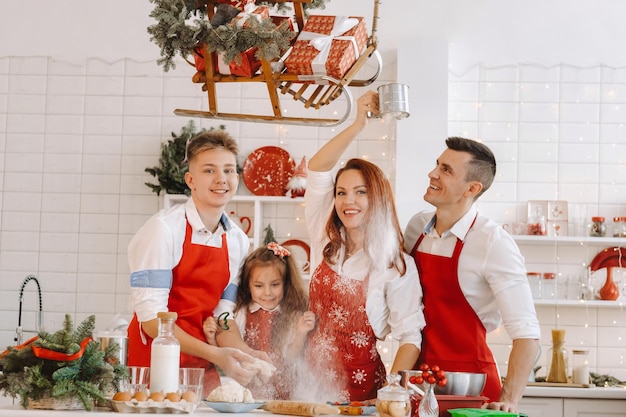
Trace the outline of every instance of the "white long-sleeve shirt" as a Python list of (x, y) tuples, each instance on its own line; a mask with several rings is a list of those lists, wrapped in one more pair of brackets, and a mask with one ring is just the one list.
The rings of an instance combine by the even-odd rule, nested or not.
[[(382, 340), (389, 334), (401, 344), (411, 343), (421, 348), (421, 331), (425, 324), (421, 302), (422, 292), (415, 263), (409, 255), (405, 255), (407, 270), (405, 275), (401, 277), (396, 269), (390, 268), (375, 271), (370, 267), (370, 263), (363, 250), (345, 260), (345, 247), (340, 250), (338, 262), (329, 266), (336, 272), (356, 280), (364, 280), (369, 273), (368, 294), (366, 304), (366, 312), (376, 337)], [(305, 199), (305, 217), (314, 258), (318, 263), (323, 261), (322, 251), (328, 240), (325, 231), (326, 224), (334, 205), (334, 187), (332, 171), (324, 172), (308, 171)]]
[(232, 312), (235, 306), (239, 270), (248, 253), (250, 243), (247, 235), (224, 213), (215, 232), (209, 231), (202, 222), (191, 197), (187, 202), (159, 211), (144, 224), (131, 240), (128, 247), (128, 258), (130, 269), (131, 297), (130, 301), (139, 321), (143, 322), (156, 318), (159, 311), (168, 311), (167, 307), (172, 278), (172, 270), (180, 262), (186, 230), (186, 218), (190, 223), (192, 230), (191, 243), (216, 247), (221, 247), (223, 233), (227, 236), (230, 277), (229, 282), (214, 312), (216, 316), (226, 311)]
[(494, 330), (502, 323), (512, 339), (524, 338), (539, 339), (540, 329), (529, 285), (526, 276), (525, 261), (514, 240), (499, 224), (479, 214), (474, 204), (469, 211), (449, 230), (439, 236), (434, 226), (434, 212), (420, 212), (409, 221), (405, 233), (405, 249), (411, 252), (420, 234), (426, 234), (419, 247), (419, 251), (451, 258), (457, 238), (463, 240), (464, 245), (459, 257), (458, 274), (461, 290), (488, 332)]

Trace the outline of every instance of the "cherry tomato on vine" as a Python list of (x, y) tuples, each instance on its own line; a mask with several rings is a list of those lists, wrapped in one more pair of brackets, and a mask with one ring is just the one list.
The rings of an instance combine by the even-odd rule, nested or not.
[(435, 365), (431, 367), (431, 370), (435, 373), (436, 373), (441, 370), (439, 366), (437, 365)]
[(416, 377), (415, 378), (415, 382), (416, 380), (415, 384), (420, 385), (424, 383), (424, 378), (422, 376), (418, 376)]
[(414, 375), (412, 376), (410, 376), (409, 381), (413, 384), (418, 384), (417, 379), (418, 377)]
[(437, 383), (438, 386), (442, 387), (446, 386), (447, 382), (447, 380), (444, 376), (444, 378), (440, 379)]
[(419, 369), (422, 371), (426, 371), (430, 369), (428, 368), (430, 368), (428, 364), (424, 363), (422, 363), (419, 367)]

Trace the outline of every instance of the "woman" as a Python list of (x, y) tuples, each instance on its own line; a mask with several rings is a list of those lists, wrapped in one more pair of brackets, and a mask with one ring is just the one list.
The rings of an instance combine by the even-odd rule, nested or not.
[[(299, 395), (319, 400), (362, 401), (376, 398), (377, 391), (385, 382), (386, 371), (376, 347), (376, 342), (391, 334), (400, 344), (390, 371), (395, 372), (413, 367), (419, 355), (424, 317), (422, 311), (422, 294), (415, 264), (403, 250), (403, 238), (396, 214), (393, 193), (389, 182), (378, 166), (362, 159), (351, 159), (339, 170), (333, 183), (332, 170), (345, 150), (368, 123), (368, 111), (378, 115), (378, 94), (369, 90), (358, 99), (356, 120), (326, 144), (309, 160), (306, 195), (306, 220), (314, 254), (322, 254), (321, 261), (311, 277), (309, 308), (316, 314), (317, 326), (309, 335), (305, 356), (306, 365), (315, 378), (309, 378)], [(319, 387), (314, 387), (311, 381), (319, 381)]]

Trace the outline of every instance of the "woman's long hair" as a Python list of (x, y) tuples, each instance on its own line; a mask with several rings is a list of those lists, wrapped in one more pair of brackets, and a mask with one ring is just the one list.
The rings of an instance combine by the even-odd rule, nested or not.
[[(368, 210), (362, 223), (364, 242), (364, 250), (373, 269), (394, 268), (403, 276), (407, 270), (403, 255), (404, 249), (404, 238), (398, 221), (393, 194), (390, 183), (380, 168), (374, 164), (363, 159), (352, 158), (337, 173), (335, 180), (335, 196), (337, 182), (342, 174), (349, 170), (359, 170), (364, 178), (368, 200)], [(323, 251), (324, 260), (330, 264), (335, 264), (340, 248), (346, 244), (345, 229), (334, 206), (331, 215), (326, 225), (326, 231), (329, 241)]]

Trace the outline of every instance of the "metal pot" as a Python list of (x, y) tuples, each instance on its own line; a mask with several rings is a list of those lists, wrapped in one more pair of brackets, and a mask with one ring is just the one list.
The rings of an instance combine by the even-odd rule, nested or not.
[(128, 345), (128, 340), (127, 336), (121, 335), (118, 333), (106, 332), (102, 332), (98, 335), (97, 339), (100, 344), (101, 349), (104, 350), (109, 346), (116, 343), (119, 347), (119, 349), (116, 356), (119, 362), (124, 365), (127, 365)]

